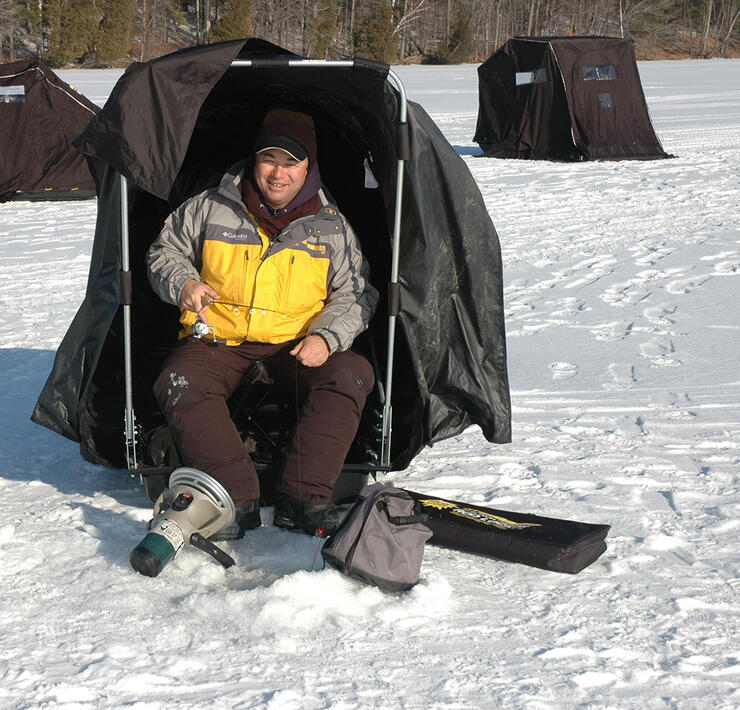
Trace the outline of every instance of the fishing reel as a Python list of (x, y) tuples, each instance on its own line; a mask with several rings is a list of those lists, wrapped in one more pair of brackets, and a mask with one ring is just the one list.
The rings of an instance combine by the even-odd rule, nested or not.
[(198, 318), (192, 327), (193, 336), (200, 339), (206, 336), (211, 335), (214, 341), (216, 340), (216, 337), (214, 328)]
[(214, 328), (203, 321), (198, 317), (192, 327), (193, 337), (201, 340), (210, 345), (222, 344), (227, 343), (225, 339), (218, 338)]
[(175, 470), (170, 477), (169, 486), (160, 495), (154, 505), (154, 516), (149, 524), (149, 532), (129, 555), (132, 568), (143, 575), (153, 577), (158, 575), (183, 546), (190, 545), (199, 548), (213, 557), (227, 569), (235, 563), (230, 556), (206, 538), (234, 522), (236, 512), (232, 498), (220, 482), (198, 469), (183, 467)]

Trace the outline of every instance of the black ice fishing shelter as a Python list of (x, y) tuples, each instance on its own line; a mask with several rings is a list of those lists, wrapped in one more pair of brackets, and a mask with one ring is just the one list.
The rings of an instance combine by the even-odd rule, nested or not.
[(632, 40), (606, 37), (516, 37), (509, 40), (478, 68), (479, 86), (479, 112), (474, 140), (489, 157), (567, 160), (620, 159), (650, 159), (667, 157), (653, 129), (639, 76)]
[(0, 64), (0, 202), (12, 199), (33, 200), (80, 199), (95, 197), (95, 184), (84, 156), (72, 145), (72, 141), (82, 133), (99, 108), (64, 82), (48, 67), (37, 59)]
[[(354, 227), (371, 266), (371, 278), (382, 299), (368, 331), (355, 344), (375, 365), (378, 384), (368, 403), (345, 468), (363, 471), (403, 469), (423, 446), (454, 435), (475, 423), (492, 443), (510, 441), (510, 410), (506, 365), (501, 260), (498, 239), (478, 189), (467, 168), (420, 106), (406, 101), (402, 85), (386, 65), (363, 60), (328, 62), (303, 59), (262, 40), (250, 39), (192, 48), (129, 67), (112, 91), (109, 100), (81, 138), (80, 148), (89, 158), (99, 186), (99, 211), (86, 296), (57, 353), (53, 369), (34, 409), (33, 420), (79, 442), (83, 456), (91, 461), (131, 470), (174, 463), (150, 387), (178, 334), (178, 310), (159, 301), (145, 278), (144, 256), (169, 212), (190, 196), (219, 181), (225, 167), (248, 155), (254, 134), (269, 107), (293, 107), (313, 115), (317, 129), (318, 161), (325, 186)], [(267, 393), (260, 410), (242, 412), (245, 437), (259, 458), (261, 437), (274, 438), (269, 420), (280, 409)], [(127, 377), (124, 354), (130, 349), (131, 374)]]

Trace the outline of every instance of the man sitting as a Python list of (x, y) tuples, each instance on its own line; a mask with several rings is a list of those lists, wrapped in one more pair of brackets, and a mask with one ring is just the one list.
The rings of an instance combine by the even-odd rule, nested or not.
[(171, 214), (146, 255), (151, 286), (164, 301), (181, 306), (181, 335), (155, 383), (154, 390), (184, 464), (216, 477), (228, 489), (238, 510), (235, 523), (211, 539), (240, 538), (245, 530), (260, 526), (258, 475), (226, 406), (246, 369), (259, 362), (276, 382), (285, 383), (300, 396), (298, 419), (277, 486), (274, 524), (313, 534), (318, 527), (330, 531), (339, 524), (344, 512), (331, 502), (334, 486), (358, 427), (365, 401), (375, 381), (368, 360), (349, 350), (356, 336), (366, 329), (379, 297), (368, 279), (369, 269), (353, 230), (337, 207), (327, 201), (321, 188), (313, 119), (299, 112), (279, 109), (268, 112), (256, 139), (252, 156), (229, 168), (219, 185), (189, 199)]

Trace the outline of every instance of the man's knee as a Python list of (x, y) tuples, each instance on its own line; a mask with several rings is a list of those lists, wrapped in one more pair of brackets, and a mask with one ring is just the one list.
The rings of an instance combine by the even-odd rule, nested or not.
[(362, 408), (375, 383), (372, 366), (365, 358), (351, 351), (333, 354), (332, 359), (336, 358), (326, 379), (326, 388), (342, 394), (355, 402)]
[(356, 384), (364, 390), (366, 396), (370, 393), (375, 383), (375, 379), (373, 369), (369, 361), (362, 356), (355, 353), (351, 354), (355, 356), (353, 367), (353, 374)]
[(364, 401), (371, 391), (375, 381), (372, 367), (366, 358), (352, 351), (340, 352), (331, 357), (336, 358), (333, 369), (332, 375), (338, 389), (354, 398), (360, 398)]

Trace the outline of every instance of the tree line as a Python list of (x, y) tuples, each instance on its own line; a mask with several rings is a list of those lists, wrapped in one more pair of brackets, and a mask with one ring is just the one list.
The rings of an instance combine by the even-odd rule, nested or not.
[(3, 60), (35, 54), (53, 66), (124, 66), (133, 61), (144, 61), (182, 47), (245, 37), (261, 37), (300, 55), (321, 58), (367, 57), (392, 64), (418, 61), (443, 63), (482, 62), (510, 36), (581, 35), (604, 35), (634, 38), (639, 58), (737, 56), (738, 48), (737, 30), (740, 17), (740, 0), (189, 0), (0, 0), (0, 50)]

